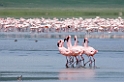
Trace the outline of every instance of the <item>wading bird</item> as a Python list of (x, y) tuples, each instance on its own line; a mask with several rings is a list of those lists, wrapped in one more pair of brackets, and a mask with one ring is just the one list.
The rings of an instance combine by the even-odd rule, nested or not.
[[(71, 36), (70, 35), (68, 36), (63, 40), (66, 40), (67, 41), (67, 45), (68, 49), (70, 49), (72, 53), (72, 56), (74, 56), (76, 60), (76, 64), (77, 64), (82, 61), (80, 59), (79, 57), (82, 56), (83, 51), (82, 48), (83, 47), (74, 46), (76, 45), (72, 46), (71, 40)], [(75, 43), (76, 43), (76, 42), (75, 41)]]
[(64, 41), (63, 40), (59, 40), (57, 44), (59, 51), (62, 55), (66, 56), (66, 61), (67, 59), (66, 66), (68, 68), (70, 63), (71, 67), (73, 67), (73, 65), (71, 65), (73, 62), (73, 58), (70, 56), (72, 56), (72, 52), (70, 51), (71, 50), (66, 48), (62, 45), (64, 45)]
[[(95, 60), (94, 56), (98, 51), (99, 50), (95, 50), (93, 47), (89, 46), (88, 47), (88, 42), (89, 42), (87, 38), (84, 38), (84, 47), (85, 51), (84, 49), (84, 54), (88, 56), (89, 60), (90, 61), (87, 61), (84, 65), (84, 66), (88, 63), (90, 62), (89, 66), (91, 67), (92, 66), (92, 62), (94, 62), (94, 68), (95, 66)], [(93, 61), (90, 59), (93, 58)]]

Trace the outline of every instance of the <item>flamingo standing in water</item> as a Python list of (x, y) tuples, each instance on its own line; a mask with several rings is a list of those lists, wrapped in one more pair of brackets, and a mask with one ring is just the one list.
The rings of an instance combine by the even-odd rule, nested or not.
[(74, 43), (75, 48), (76, 46), (77, 48), (82, 50), (82, 51), (81, 55), (80, 55), (83, 61), (83, 66), (84, 64), (84, 56), (83, 58), (84, 51), (84, 47), (79, 45), (78, 44), (77, 36), (75, 34), (74, 39), (75, 42)]
[(71, 49), (72, 55), (73, 56), (74, 56), (76, 60), (77, 65), (78, 64), (80, 60), (79, 61), (77, 57), (82, 55), (83, 51), (82, 48), (81, 48), (77, 46), (72, 46), (71, 40), (71, 36), (70, 35), (68, 36), (63, 40), (66, 40), (67, 42), (67, 46), (70, 51)]
[[(63, 40), (59, 40), (57, 44), (59, 51), (62, 55), (66, 56), (66, 61), (67, 59), (66, 65), (67, 69), (69, 66), (68, 65), (70, 62), (71, 67), (75, 67), (72, 65), (73, 61), (73, 60), (71, 56), (72, 56), (72, 52), (68, 49), (63, 46), (64, 45), (64, 41)], [(67, 57), (69, 57), (69, 61), (68, 58)]]
[[(89, 46), (88, 47), (88, 42), (89, 42), (87, 38), (84, 38), (84, 47), (85, 51), (84, 49), (84, 54), (88, 56), (89, 57), (89, 61), (87, 61), (84, 65), (84, 66), (88, 63), (90, 62), (89, 66), (91, 67), (92, 65), (92, 61), (93, 63), (94, 61), (94, 66), (95, 68), (95, 60), (94, 56), (98, 51), (99, 50), (95, 50), (93, 47)], [(91, 56), (93, 59), (93, 61), (91, 60)]]

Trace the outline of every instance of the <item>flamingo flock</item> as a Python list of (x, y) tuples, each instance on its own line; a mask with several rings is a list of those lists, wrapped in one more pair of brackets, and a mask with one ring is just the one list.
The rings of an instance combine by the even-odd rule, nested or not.
[(77, 18), (59, 18), (61, 19), (55, 18), (52, 19), (48, 18), (49, 19), (43, 18), (17, 18), (19, 19), (9, 17), (5, 18), (0, 18), (0, 32), (34, 32), (38, 33), (47, 32), (85, 32), (89, 33), (96, 32), (124, 32), (124, 19), (120, 17), (113, 19), (115, 18), (102, 18), (98, 16), (95, 18), (85, 18), (85, 19), (81, 17)]
[[(74, 45), (72, 45), (71, 39), (71, 35), (69, 35), (66, 37), (65, 38), (63, 41), (62, 39), (58, 40), (57, 44), (58, 48), (58, 49), (60, 53), (61, 54), (65, 56), (66, 56), (66, 62), (67, 60), (66, 64), (66, 68), (70, 68), (81, 67), (85, 67), (89, 62), (89, 67), (96, 67), (95, 64), (95, 60), (94, 55), (99, 51), (90, 46), (88, 46), (88, 41), (89, 43), (88, 38), (84, 38), (84, 40), (82, 44), (83, 45), (78, 45), (78, 42), (76, 34), (74, 37)], [(83, 55), (86, 55), (87, 56), (89, 60), (86, 62), (85, 63), (85, 59)], [(67, 46), (64, 46), (64, 42), (66, 45)], [(94, 63), (93, 65), (91, 64)]]

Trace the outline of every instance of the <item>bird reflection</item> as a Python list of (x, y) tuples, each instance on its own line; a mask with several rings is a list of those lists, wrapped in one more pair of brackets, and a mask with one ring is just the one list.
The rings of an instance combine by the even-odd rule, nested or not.
[(95, 77), (95, 73), (94, 69), (89, 69), (81, 68), (77, 69), (67, 68), (69, 69), (64, 69), (59, 72), (59, 80), (74, 80), (87, 79), (91, 79)]

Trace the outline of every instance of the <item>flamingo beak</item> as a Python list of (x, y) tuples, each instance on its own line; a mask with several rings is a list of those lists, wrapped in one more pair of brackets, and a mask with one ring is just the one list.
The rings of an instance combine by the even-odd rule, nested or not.
[(84, 39), (84, 44), (86, 41), (86, 39)]
[(84, 44), (87, 40), (88, 44), (90, 42), (88, 40), (84, 38)]
[(57, 43), (58, 48), (59, 47), (59, 43)]
[(67, 40), (65, 37), (64, 42)]
[(66, 40), (67, 40), (67, 43), (69, 39), (69, 35)]

